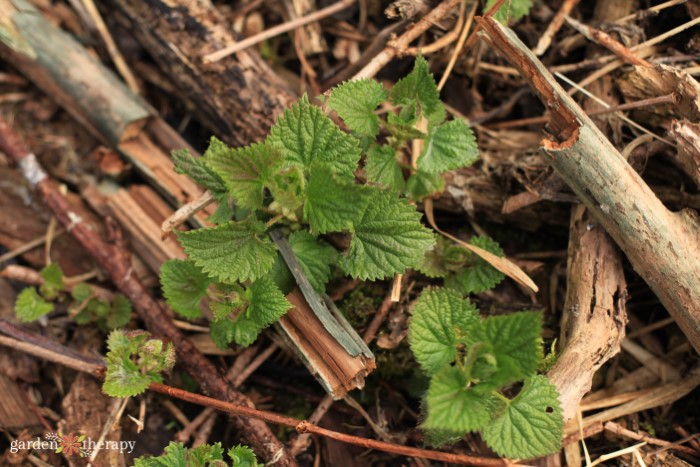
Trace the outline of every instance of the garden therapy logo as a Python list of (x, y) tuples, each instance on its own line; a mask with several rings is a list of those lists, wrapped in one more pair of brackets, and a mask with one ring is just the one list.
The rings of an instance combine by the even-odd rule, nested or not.
[(65, 435), (62, 433), (49, 432), (43, 438), (39, 437), (28, 440), (12, 440), (10, 447), (10, 452), (15, 453), (21, 450), (49, 450), (69, 456), (90, 457), (95, 451), (106, 450), (114, 450), (123, 453), (131, 453), (135, 446), (136, 441), (121, 441), (107, 440), (95, 441), (85, 435), (77, 435), (71, 432)]

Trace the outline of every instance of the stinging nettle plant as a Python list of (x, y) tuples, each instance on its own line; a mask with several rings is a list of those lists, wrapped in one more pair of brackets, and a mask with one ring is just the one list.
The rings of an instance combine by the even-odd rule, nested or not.
[[(273, 229), (284, 229), (292, 250), (313, 287), (322, 293), (334, 265), (351, 277), (366, 280), (386, 279), (409, 269), (421, 269), (428, 253), (435, 247), (435, 234), (421, 223), (421, 216), (413, 203), (444, 190), (443, 172), (473, 164), (479, 157), (475, 138), (469, 126), (461, 120), (449, 121), (427, 62), (419, 56), (412, 72), (388, 91), (379, 83), (368, 79), (344, 83), (324, 94), (322, 107), (314, 106), (305, 95), (282, 115), (264, 142), (231, 149), (214, 137), (202, 158), (194, 158), (185, 151), (173, 153), (177, 172), (184, 173), (214, 193), (219, 202), (219, 210), (209, 219), (218, 226), (178, 233), (178, 238), (189, 259), (168, 261), (161, 270), (161, 282), (166, 300), (176, 312), (190, 319), (202, 317), (202, 303), (206, 303), (211, 314), (211, 336), (221, 348), (232, 342), (245, 346), (254, 342), (260, 331), (282, 317), (291, 306), (285, 297), (293, 281), (268, 233)], [(413, 139), (423, 139), (423, 151), (413, 165), (406, 148)], [(343, 132), (323, 111), (335, 111), (351, 132)], [(381, 103), (395, 108), (383, 119), (375, 112)], [(341, 243), (349, 237), (349, 246), (341, 253), (328, 239)], [(362, 183), (355, 176), (364, 155)], [(378, 138), (383, 128), (386, 136), (381, 143)]]
[[(369, 80), (345, 82), (320, 97), (321, 106), (314, 106), (306, 95), (283, 114), (265, 142), (232, 149), (213, 137), (203, 157), (196, 158), (183, 151), (174, 153), (175, 168), (212, 192), (220, 203), (217, 211), (209, 220), (218, 225), (176, 234), (189, 259), (168, 261), (161, 269), (161, 282), (165, 298), (175, 312), (189, 319), (200, 318), (208, 310), (212, 340), (221, 348), (233, 342), (246, 346), (254, 342), (263, 329), (281, 318), (291, 306), (285, 297), (295, 284), (269, 233), (280, 228), (313, 288), (322, 293), (334, 267), (339, 267), (346, 275), (364, 280), (385, 279), (412, 269), (444, 282), (444, 288), (427, 288), (415, 304), (408, 339), (418, 362), (431, 378), (426, 398), (424, 428), (436, 445), (457, 440), (469, 432), (479, 432), (497, 454), (522, 458), (542, 455), (559, 450), (563, 423), (556, 389), (536, 371), (543, 366), (540, 313), (530, 312), (480, 319), (477, 310), (464, 296), (491, 289), (505, 277), (473, 252), (435, 234), (423, 225), (415, 204), (444, 190), (444, 172), (473, 164), (478, 158), (477, 142), (469, 126), (462, 120), (446, 121), (446, 112), (425, 58), (418, 56), (413, 71), (387, 91), (380, 83)], [(504, 255), (497, 243), (488, 238), (475, 236), (468, 242), (499, 257)], [(334, 111), (349, 129), (346, 133), (326, 114)], [(420, 154), (412, 156), (408, 148), (413, 140), (422, 140)], [(514, 384), (523, 384), (518, 394), (512, 398)], [(380, 118), (379, 106), (388, 111)]]

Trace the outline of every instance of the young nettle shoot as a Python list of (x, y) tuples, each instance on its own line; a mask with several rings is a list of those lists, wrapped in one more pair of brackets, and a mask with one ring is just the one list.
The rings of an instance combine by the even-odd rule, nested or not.
[[(177, 172), (189, 175), (215, 195), (221, 206), (211, 220), (219, 226), (179, 233), (178, 238), (189, 258), (167, 262), (161, 270), (161, 281), (166, 299), (175, 312), (191, 319), (203, 316), (203, 307), (209, 307), (212, 339), (222, 348), (233, 342), (246, 346), (254, 342), (260, 331), (282, 317), (291, 306), (284, 296), (294, 282), (269, 235), (271, 229), (282, 229), (312, 286), (322, 293), (334, 267), (340, 268), (346, 275), (364, 280), (386, 279), (423, 265), (426, 255), (435, 246), (435, 234), (421, 223), (421, 216), (413, 202), (443, 191), (445, 172), (472, 164), (479, 158), (475, 138), (469, 126), (462, 120), (446, 121), (446, 113), (426, 60), (418, 56), (413, 71), (388, 91), (379, 82), (364, 80), (343, 83), (322, 96), (323, 107), (315, 106), (305, 95), (279, 118), (266, 141), (241, 148), (230, 148), (214, 137), (203, 157), (197, 159), (182, 151), (173, 154)], [(413, 139), (423, 139), (423, 150), (413, 162), (408, 147)], [(351, 132), (342, 131), (325, 112), (336, 112)], [(383, 119), (378, 114), (379, 105), (390, 110)]]
[(63, 273), (58, 264), (52, 263), (41, 270), (40, 274), (44, 282), (39, 288), (33, 287), (27, 287), (18, 295), (15, 306), (15, 311), (19, 320), (25, 322), (35, 321), (41, 317), (53, 312), (57, 303), (64, 303), (68, 305), (68, 314), (77, 324), (82, 325), (94, 322), (104, 332), (124, 326), (129, 323), (132, 313), (132, 306), (128, 299), (119, 293), (108, 299), (96, 292), (95, 288), (86, 283), (80, 283), (73, 286), (68, 293)]
[(162, 373), (170, 371), (174, 366), (176, 359), (173, 345), (156, 338), (151, 338), (150, 334), (145, 331), (131, 331), (115, 330), (110, 333), (107, 342), (109, 351), (106, 356), (106, 373), (103, 385), (103, 393), (113, 397), (129, 397), (143, 393), (152, 382), (162, 383)]
[(173, 466), (194, 467), (245, 467), (262, 467), (263, 464), (258, 463), (254, 452), (247, 446), (238, 445), (228, 450), (227, 455), (231, 463), (224, 461), (224, 451), (220, 443), (208, 444), (203, 444), (193, 448), (187, 448), (182, 443), (170, 442), (161, 456), (145, 456), (135, 459), (134, 467), (169, 467)]
[[(424, 290), (414, 307), (409, 329), (409, 342), (419, 364), (430, 377), (429, 389), (425, 397), (425, 417), (423, 426), (435, 440), (457, 440), (471, 432), (479, 432), (490, 448), (500, 455), (515, 458), (531, 458), (553, 453), (560, 449), (563, 430), (563, 420), (557, 390), (547, 378), (536, 374), (544, 359), (541, 336), (542, 319), (540, 312), (522, 312), (504, 316), (493, 316), (482, 319), (474, 305), (457, 292), (441, 288), (429, 288)], [(510, 397), (512, 386), (522, 383), (522, 387), (515, 397)]]

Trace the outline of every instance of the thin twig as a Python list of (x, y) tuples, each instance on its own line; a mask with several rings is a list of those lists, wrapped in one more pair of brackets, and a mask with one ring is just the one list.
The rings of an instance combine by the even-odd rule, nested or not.
[(411, 42), (416, 39), (431, 27), (447, 15), (462, 0), (444, 0), (397, 39), (392, 41), (363, 68), (351, 78), (354, 80), (374, 77), (379, 71), (395, 57), (407, 49)]
[[(130, 398), (128, 397), (122, 399), (116, 398), (112, 400), (112, 409), (100, 433), (96, 446), (100, 446), (114, 426), (120, 420)], [(96, 447), (91, 454), (88, 461), (88, 467), (91, 467), (100, 450)]]
[(646, 434), (638, 433), (623, 427), (615, 422), (609, 421), (604, 424), (605, 430), (618, 435), (639, 441), (644, 441), (650, 444), (659, 446), (697, 456), (698, 452), (692, 448), (656, 438)]
[(81, 0), (84, 6), (94, 23), (97, 30), (105, 44), (108, 52), (115, 66), (130, 88), (134, 93), (139, 94), (140, 90), (138, 82), (123, 57), (110, 34), (93, 0)]
[(535, 55), (540, 56), (544, 54), (551, 44), (552, 40), (564, 23), (565, 18), (581, 0), (564, 0), (560, 8), (542, 35), (533, 51)]
[[(46, 235), (42, 235), (0, 256), (0, 264), (32, 250), (44, 244), (46, 240)], [(58, 228), (54, 233), (54, 239), (66, 232), (63, 228)]]
[[(349, 444), (399, 455), (467, 465), (501, 466), (511, 464), (507, 461), (502, 459), (449, 453), (394, 444), (360, 437), (322, 428), (306, 421), (271, 412), (254, 409), (247, 405), (241, 405), (208, 397), (158, 383), (150, 383), (148, 390), (192, 403), (222, 411), (232, 415), (255, 419), (265, 422), (295, 428), (297, 432), (315, 434)], [(91, 364), (82, 357), (65, 355), (46, 349), (39, 345), (27, 343), (16, 339), (0, 335), (0, 345), (21, 349), (29, 354), (84, 372), (88, 372), (98, 376), (104, 376), (105, 366)], [(59, 344), (54, 344), (55, 347), (66, 349), (66, 355), (70, 350)]]
[(455, 49), (451, 56), (447, 66), (438, 85), (438, 90), (442, 90), (445, 84), (455, 65), (458, 58), (459, 57), (464, 46), (476, 12), (479, 2), (474, 2), (468, 16), (467, 20), (461, 32)]
[(175, 229), (181, 225), (191, 217), (216, 200), (213, 193), (208, 190), (199, 196), (191, 201), (185, 204), (178, 209), (161, 224), (161, 235), (162, 239), (167, 238), (171, 231)]
[(288, 32), (332, 15), (346, 9), (356, 2), (354, 0), (341, 0), (339, 2), (310, 14), (265, 30), (265, 31), (230, 45), (220, 50), (204, 56), (203, 61), (207, 63), (215, 62), (235, 53), (266, 40), (281, 34)]

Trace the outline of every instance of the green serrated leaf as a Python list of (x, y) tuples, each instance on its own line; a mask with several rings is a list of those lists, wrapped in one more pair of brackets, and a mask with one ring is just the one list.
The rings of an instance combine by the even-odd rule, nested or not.
[(113, 397), (128, 397), (143, 393), (151, 382), (162, 382), (161, 372), (170, 370), (175, 365), (175, 352), (172, 344), (164, 345), (160, 339), (149, 339), (149, 334), (145, 332), (133, 332), (128, 334), (120, 330), (115, 330), (110, 333), (107, 342), (109, 350), (106, 356), (106, 372), (103, 387), (103, 393)]
[(262, 464), (259, 464), (255, 455), (251, 448), (239, 444), (229, 449), (228, 454), (232, 461), (232, 465), (236, 467), (262, 467)]
[(402, 273), (409, 268), (415, 268), (420, 264), (425, 253), (434, 243), (434, 234), (420, 223), (421, 216), (407, 200), (398, 198), (396, 194), (374, 189), (372, 197), (362, 217), (355, 227), (350, 247), (347, 253), (341, 257), (339, 263), (343, 271), (355, 278), (366, 280), (381, 279)]
[(411, 117), (406, 119), (399, 115), (392, 113), (387, 113), (387, 127), (394, 138), (403, 141), (415, 139), (423, 139), (427, 137), (427, 134), (415, 128), (415, 118)]
[(330, 166), (338, 176), (351, 179), (356, 168), (360, 157), (360, 148), (356, 139), (340, 130), (321, 110), (310, 103), (305, 94), (298, 102), (285, 112), (276, 125), (272, 127), (268, 142), (281, 150), (285, 161), (291, 164), (299, 165), (308, 170), (315, 164), (319, 163)]
[[(495, 19), (505, 25), (507, 25), (509, 21), (514, 22), (529, 14), (532, 4), (532, 0), (507, 0), (496, 12), (493, 16)], [(484, 13), (495, 4), (497, 0), (487, 0), (487, 1), (484, 7)]]
[(82, 302), (92, 295), (92, 287), (88, 284), (83, 282), (78, 284), (71, 289), (70, 293), (72, 298), (78, 303)]
[(435, 448), (440, 448), (444, 446), (454, 444), (461, 440), (464, 437), (465, 433), (442, 429), (430, 429), (423, 427), (425, 438), (425, 445)]
[[(226, 188), (221, 178), (207, 165), (206, 158), (202, 157), (195, 157), (190, 154), (188, 150), (177, 150), (172, 153), (173, 161), (175, 165), (175, 172), (181, 174), (187, 175), (198, 184), (216, 194), (222, 194), (226, 192)], [(209, 148), (205, 154), (215, 153), (224, 149), (228, 149), (224, 143), (212, 137)]]
[(40, 287), (40, 292), (43, 297), (49, 300), (54, 300), (60, 291), (64, 290), (63, 273), (60, 267), (57, 263), (51, 263), (40, 271), (40, 275), (44, 281)]
[(442, 193), (445, 188), (445, 182), (443, 176), (440, 174), (432, 174), (419, 170), (410, 176), (406, 185), (406, 191), (408, 196), (412, 199), (418, 201)]
[(472, 164), (478, 159), (479, 155), (476, 139), (470, 127), (462, 119), (453, 120), (433, 128), (424, 144), (424, 148), (417, 162), (418, 168), (423, 171), (434, 174), (443, 173), (447, 171), (468, 166)]
[(320, 293), (324, 293), (326, 284), (328, 282), (331, 272), (330, 266), (336, 261), (338, 255), (336, 249), (322, 240), (316, 238), (305, 230), (292, 233), (289, 237), (289, 244), (305, 275), (315, 290)]
[(242, 313), (246, 310), (249, 305), (244, 295), (245, 291), (241, 285), (237, 284), (228, 284), (218, 283), (213, 287), (212, 300), (208, 303), (213, 315), (213, 320), (217, 321), (224, 319), (229, 319), (233, 322)]
[(187, 450), (182, 443), (171, 442), (165, 449), (163, 454), (159, 456), (144, 456), (134, 459), (134, 467), (188, 467)]
[(193, 262), (174, 259), (166, 262), (161, 266), (160, 279), (162, 290), (168, 304), (177, 313), (188, 319), (193, 319), (203, 316), (200, 306), (202, 299), (207, 296), (207, 289), (211, 282), (210, 278), (205, 274)]
[(490, 422), (492, 412), (498, 409), (500, 402), (496, 397), (478, 392), (468, 387), (467, 382), (458, 367), (445, 366), (432, 377), (426, 398), (427, 416), (422, 426), (428, 429), (438, 430), (436, 429), (448, 430), (460, 433), (466, 433), (482, 429)]
[(398, 191), (403, 191), (405, 186), (405, 182), (402, 170), (396, 158), (396, 151), (390, 146), (375, 146), (370, 147), (367, 153), (364, 169), (368, 181), (387, 188)]
[[(493, 288), (501, 282), (505, 277), (501, 272), (473, 253), (469, 253), (472, 257), (471, 264), (449, 276), (445, 281), (445, 287), (458, 291), (464, 295), (468, 295), (474, 293), (480, 293)], [(498, 256), (503, 257), (504, 253), (497, 242), (487, 237), (481, 236), (476, 236), (470, 239), (469, 243), (488, 251)]]
[(269, 186), (272, 177), (282, 163), (282, 155), (278, 149), (268, 144), (262, 143), (256, 143), (245, 147), (215, 152), (207, 156), (207, 161), (215, 172), (220, 176), (229, 192), (239, 205), (246, 208), (254, 209), (262, 207), (265, 187)]
[(377, 81), (366, 79), (344, 82), (333, 89), (327, 103), (328, 107), (336, 111), (351, 130), (360, 134), (375, 137), (379, 132), (379, 117), (373, 113), (378, 105), (387, 99), (388, 94), (384, 87)]
[(445, 277), (451, 272), (445, 260), (446, 253), (450, 247), (450, 241), (439, 235), (433, 248), (427, 251), (422, 262), (417, 268), (422, 273), (431, 278)]
[(301, 208), (306, 198), (306, 178), (301, 167), (297, 166), (286, 167), (279, 171), (273, 176), (269, 187), (273, 200), (268, 209), (280, 213), (291, 220), (298, 221), (301, 214)]
[(512, 458), (526, 459), (543, 456), (560, 450), (563, 431), (563, 418), (557, 391), (553, 384), (544, 376), (534, 376), (526, 380), (524, 386), (518, 395), (508, 404), (503, 407), (497, 415), (482, 432), (482, 436), (491, 449), (500, 455)]
[(431, 123), (436, 124), (441, 122), (445, 117), (445, 113), (444, 106), (440, 100), (439, 92), (437, 85), (431, 72), (427, 61), (420, 54), (416, 59), (413, 71), (408, 75), (397, 82), (391, 90), (391, 100), (396, 104), (411, 107), (417, 106), (420, 115), (427, 118)]
[(265, 224), (251, 217), (239, 222), (232, 221), (214, 228), (202, 229), (178, 233), (178, 238), (184, 249), (194, 263), (205, 273), (223, 282), (255, 280), (264, 275), (269, 271), (274, 261), (276, 248), (269, 238), (265, 234)]
[(265, 276), (252, 283), (245, 292), (242, 301), (248, 304), (246, 309), (238, 314), (235, 320), (226, 318), (211, 322), (211, 338), (219, 348), (226, 348), (232, 341), (242, 346), (249, 346), (256, 340), (260, 332), (283, 316), (291, 306), (284, 296), (269, 276)]
[(219, 194), (215, 195), (218, 205), (216, 210), (207, 220), (213, 224), (220, 225), (229, 221), (233, 218), (235, 211), (233, 207), (233, 201), (228, 194)]
[(474, 305), (453, 291), (439, 288), (426, 288), (414, 306), (408, 334), (410, 346), (418, 362), (427, 373), (434, 374), (447, 365), (455, 361), (457, 354), (457, 346), (460, 342), (459, 337), (470, 329), (479, 319), (478, 311)]
[(543, 353), (541, 336), (542, 324), (542, 314), (538, 312), (521, 312), (508, 315), (488, 317), (483, 321), (480, 332), (465, 338), (470, 343), (477, 339), (488, 344), (496, 360), (496, 370), (488, 379), (488, 385), (498, 388), (515, 381), (519, 381), (535, 374), (539, 365), (543, 358)]
[(111, 309), (106, 318), (105, 324), (108, 329), (114, 329), (126, 326), (131, 321), (132, 306), (131, 302), (122, 294), (117, 294), (111, 304)]
[(20, 292), (15, 303), (15, 311), (19, 320), (23, 322), (30, 322), (50, 313), (54, 310), (54, 305), (44, 300), (38, 293), (35, 287), (27, 287)]
[(211, 445), (207, 444), (203, 444), (189, 449), (187, 454), (188, 462), (188, 467), (205, 467), (216, 461), (223, 461), (223, 455), (224, 451), (220, 442), (218, 442)]
[(352, 230), (362, 217), (370, 198), (369, 191), (351, 181), (341, 181), (337, 179), (329, 168), (324, 166), (314, 166), (309, 179), (304, 207), (304, 217), (308, 220), (310, 229), (315, 234), (331, 232), (339, 232), (345, 230)]

